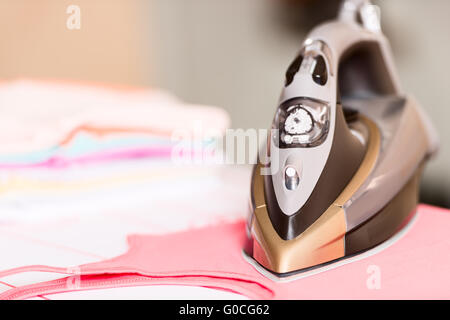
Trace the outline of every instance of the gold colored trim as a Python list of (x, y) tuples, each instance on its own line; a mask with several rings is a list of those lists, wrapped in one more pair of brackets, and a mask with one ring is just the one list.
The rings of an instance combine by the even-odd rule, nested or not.
[(273, 227), (268, 214), (265, 199), (263, 177), (260, 173), (261, 165), (259, 164), (254, 172), (253, 183), (253, 194), (255, 205), (254, 213), (255, 217), (252, 223), (251, 230), (253, 238), (253, 258), (266, 268), (277, 273), (286, 273), (306, 268), (341, 258), (345, 255), (345, 245), (346, 223), (345, 213), (342, 206), (364, 182), (374, 167), (379, 153), (381, 142), (379, 130), (375, 124), (367, 118), (360, 116), (360, 120), (365, 124), (369, 132), (369, 137), (367, 151), (360, 167), (348, 185), (335, 201), (310, 227), (293, 240), (285, 240), (281, 238)]

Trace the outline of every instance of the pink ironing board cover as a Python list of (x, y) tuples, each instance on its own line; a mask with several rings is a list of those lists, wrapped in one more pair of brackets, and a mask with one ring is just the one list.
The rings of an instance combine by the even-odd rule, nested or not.
[[(215, 225), (166, 235), (132, 235), (128, 237), (129, 250), (124, 254), (112, 259), (68, 269), (39, 266), (32, 266), (0, 272), (0, 278), (13, 273), (36, 270), (40, 271), (64, 273), (72, 275), (60, 279), (11, 289), (0, 295), (1, 299), (20, 299), (78, 290), (87, 290), (125, 286), (152, 285), (180, 285), (199, 286), (235, 292), (254, 299), (442, 299), (450, 297), (450, 211), (421, 204), (414, 222), (406, 234), (390, 246), (379, 252), (365, 258), (316, 274), (288, 282), (276, 282), (265, 277), (243, 258), (242, 251), (246, 235), (244, 221), (233, 223), (223, 223), (219, 222)], [(376, 288), (368, 286), (370, 266), (376, 266), (380, 276), (380, 286)]]

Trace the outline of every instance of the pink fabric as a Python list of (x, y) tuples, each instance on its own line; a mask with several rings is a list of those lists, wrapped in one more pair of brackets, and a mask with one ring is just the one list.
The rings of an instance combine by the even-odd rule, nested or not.
[[(139, 148), (120, 150), (110, 151), (106, 152), (104, 151), (76, 158), (72, 158), (54, 157), (44, 162), (28, 164), (4, 164), (0, 163), (0, 169), (7, 169), (9, 170), (14, 169), (35, 168), (58, 169), (65, 168), (72, 165), (80, 165), (116, 161), (126, 159), (152, 158), (154, 159), (163, 158), (167, 159), (173, 156), (173, 147), (149, 147), (147, 148)], [(214, 152), (183, 150), (184, 153), (178, 155), (183, 156), (197, 156), (198, 152), (203, 157), (213, 157)]]
[[(243, 294), (251, 298), (270, 299), (441, 299), (450, 297), (450, 238), (448, 234), (450, 227), (450, 211), (423, 205), (418, 208), (417, 220), (407, 234), (391, 246), (372, 256), (314, 275), (287, 283), (273, 282), (260, 274), (242, 258), (242, 249), (245, 238), (245, 227), (243, 221), (232, 224), (224, 224), (162, 236), (142, 235), (129, 236), (129, 251), (125, 254), (113, 259), (97, 263), (80, 266), (79, 273), (81, 277), (74, 276), (53, 281), (12, 289), (0, 295), (1, 299), (18, 299), (69, 291), (125, 286), (160, 284), (175, 284), (211, 287)], [(368, 289), (367, 282), (369, 276), (368, 269), (371, 265), (380, 269), (380, 289)], [(8, 274), (23, 271), (18, 269), (0, 273), (0, 278)], [(51, 268), (41, 271), (67, 272), (60, 268)], [(41, 266), (27, 268), (27, 270), (42, 270)]]
[(106, 162), (124, 159), (153, 158), (170, 158), (172, 151), (172, 147), (152, 147), (150, 148), (140, 148), (124, 150), (120, 150), (107, 152), (102, 152), (76, 158), (64, 158), (54, 157), (44, 162), (29, 164), (0, 164), (0, 169), (13, 169), (36, 168), (64, 168), (71, 165), (80, 164), (91, 163)]

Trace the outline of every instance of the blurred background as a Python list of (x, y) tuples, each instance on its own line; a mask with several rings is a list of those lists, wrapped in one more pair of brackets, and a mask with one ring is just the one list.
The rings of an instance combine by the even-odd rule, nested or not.
[[(123, 86), (160, 87), (168, 90), (188, 102), (219, 106), (230, 112), (233, 128), (267, 128), (271, 121), (283, 82), (284, 72), (297, 53), (306, 34), (315, 24), (335, 17), (340, 1), (330, 0), (100, 0), (0, 0), (0, 77), (3, 81), (20, 78), (47, 79), (62, 79), (93, 83), (104, 83)], [(391, 0), (373, 2), (381, 7), (382, 28), (390, 39), (405, 92), (413, 93), (430, 115), (440, 134), (441, 150), (437, 158), (427, 166), (421, 196), (423, 202), (450, 208), (450, 151), (449, 147), (450, 127), (447, 123), (450, 116), (450, 78), (445, 73), (450, 70), (450, 44), (448, 40), (450, 0)], [(69, 5), (77, 5), (81, 10), (81, 29), (67, 29), (66, 22), (70, 15), (66, 11)]]

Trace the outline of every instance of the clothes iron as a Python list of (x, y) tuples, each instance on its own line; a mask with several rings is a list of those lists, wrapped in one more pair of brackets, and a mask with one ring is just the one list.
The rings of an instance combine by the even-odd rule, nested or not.
[(391, 238), (405, 226), (414, 214), (418, 199), (419, 182), (424, 163), (438, 148), (437, 135), (426, 115), (415, 100), (401, 91), (389, 44), (381, 31), (377, 7), (364, 0), (349, 0), (343, 2), (337, 19), (319, 26), (309, 34), (298, 56), (287, 70), (285, 83), (268, 140), (253, 172), (251, 187), (251, 212), (247, 227), (249, 242), (245, 252), (258, 264), (274, 274), (281, 277), (327, 264), (368, 250)]

